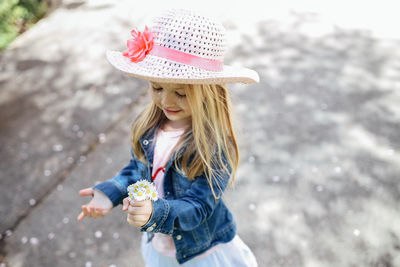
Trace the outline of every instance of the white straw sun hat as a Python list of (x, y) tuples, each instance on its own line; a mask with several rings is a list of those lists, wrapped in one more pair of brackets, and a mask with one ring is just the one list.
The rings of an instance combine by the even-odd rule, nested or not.
[(179, 9), (168, 11), (154, 20), (154, 26), (150, 29), (146, 27), (142, 33), (132, 29), (133, 38), (127, 41), (128, 49), (122, 52), (116, 51), (107, 51), (107, 59), (113, 66), (131, 76), (152, 81), (171, 83), (200, 84), (217, 84), (237, 82), (248, 83), (254, 83), (259, 82), (259, 75), (253, 70), (245, 68), (228, 66), (223, 64), (226, 44), (225, 30), (221, 23), (188, 10)]

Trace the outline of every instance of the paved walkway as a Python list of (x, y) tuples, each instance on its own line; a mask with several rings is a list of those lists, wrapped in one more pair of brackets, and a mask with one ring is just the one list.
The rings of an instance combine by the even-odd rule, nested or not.
[[(230, 64), (241, 64), (258, 70), (262, 83), (253, 86), (234, 85), (230, 88), (237, 115), (242, 161), (238, 173), (236, 188), (227, 192), (226, 199), (237, 220), (239, 234), (254, 252), (261, 266), (400, 266), (400, 215), (399, 211), (400, 189), (397, 181), (400, 174), (400, 63), (399, 41), (391, 33), (369, 28), (352, 30), (347, 23), (337, 28), (317, 12), (289, 12), (284, 16), (276, 10), (254, 13), (242, 23), (238, 23), (239, 11), (226, 4), (226, 10), (211, 14), (221, 18), (228, 31), (230, 45), (226, 62)], [(150, 24), (150, 12), (127, 1), (66, 1), (48, 17), (15, 41), (0, 57), (0, 202), (0, 266), (142, 266), (139, 244), (140, 232), (126, 224), (124, 216), (118, 207), (105, 219), (76, 221), (80, 206), (87, 201), (77, 195), (78, 190), (115, 175), (129, 160), (129, 126), (147, 100), (144, 82), (127, 77), (114, 70), (104, 59), (104, 49), (122, 49), (132, 25)], [(165, 8), (160, 4), (155, 10)]]

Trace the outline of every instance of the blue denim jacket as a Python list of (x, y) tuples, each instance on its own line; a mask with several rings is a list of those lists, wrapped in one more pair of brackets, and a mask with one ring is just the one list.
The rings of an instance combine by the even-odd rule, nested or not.
[[(232, 215), (221, 198), (215, 200), (209, 184), (204, 174), (197, 177), (194, 181), (190, 181), (185, 175), (177, 171), (173, 160), (175, 153), (167, 164), (165, 171), (164, 188), (165, 198), (153, 202), (153, 211), (150, 220), (139, 230), (147, 232), (150, 240), (153, 233), (161, 233), (172, 235), (175, 244), (177, 261), (181, 264), (204, 252), (219, 243), (226, 243), (233, 239), (236, 233), (236, 225)], [(120, 204), (127, 195), (127, 186), (141, 179), (151, 180), (152, 164), (146, 164), (138, 160), (132, 152), (132, 158), (129, 164), (115, 177), (97, 185), (92, 188), (101, 191), (109, 197), (115, 207)], [(148, 163), (152, 163), (154, 152), (154, 139), (155, 129), (139, 139)], [(218, 176), (219, 186), (214, 186), (214, 190), (217, 195), (221, 196), (230, 178), (229, 173)]]

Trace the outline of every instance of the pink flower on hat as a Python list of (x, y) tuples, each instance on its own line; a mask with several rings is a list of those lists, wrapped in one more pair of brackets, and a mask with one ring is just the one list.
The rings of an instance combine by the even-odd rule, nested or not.
[(136, 63), (142, 61), (152, 49), (154, 44), (154, 40), (153, 33), (149, 30), (147, 26), (146, 26), (144, 31), (143, 32), (137, 31), (135, 29), (131, 31), (131, 35), (133, 36), (133, 39), (128, 39), (127, 44), (128, 49), (127, 49), (122, 52), (123, 56), (129, 57), (131, 61)]

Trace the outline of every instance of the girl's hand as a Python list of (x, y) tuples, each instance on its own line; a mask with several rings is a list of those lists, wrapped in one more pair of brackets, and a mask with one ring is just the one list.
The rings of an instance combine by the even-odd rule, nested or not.
[(149, 220), (152, 214), (152, 209), (153, 209), (151, 200), (137, 201), (131, 201), (131, 203), (127, 197), (123, 201), (123, 211), (128, 211), (127, 220), (128, 223), (132, 225), (137, 227), (141, 227), (146, 224)]
[(110, 199), (102, 193), (97, 191), (92, 188), (86, 188), (79, 191), (79, 195), (82, 196), (93, 196), (92, 200), (86, 205), (82, 205), (82, 211), (77, 218), (78, 222), (82, 220), (86, 217), (90, 217), (94, 218), (103, 217), (109, 213), (113, 206), (113, 205)]

